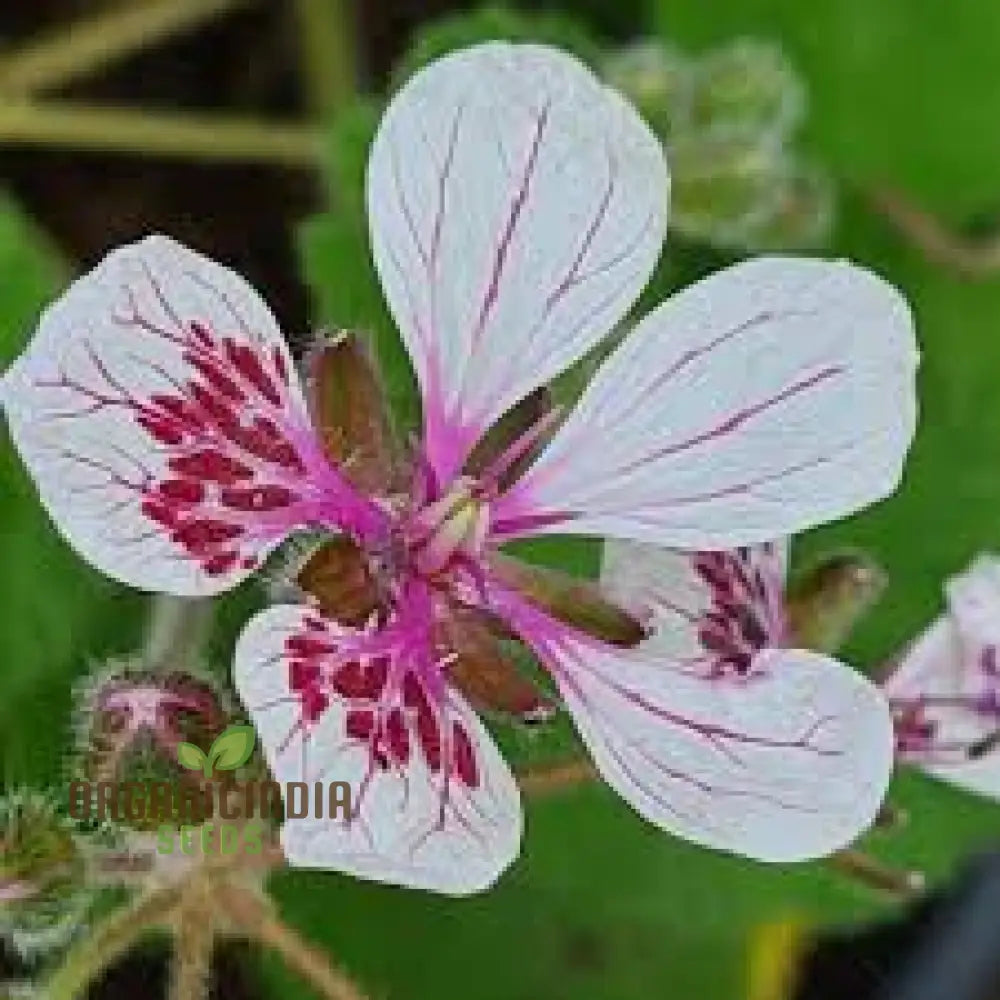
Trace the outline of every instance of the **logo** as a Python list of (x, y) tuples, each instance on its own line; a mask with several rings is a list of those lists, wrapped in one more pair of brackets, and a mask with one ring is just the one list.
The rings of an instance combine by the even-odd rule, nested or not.
[[(283, 786), (271, 780), (238, 782), (216, 772), (233, 772), (250, 762), (254, 754), (256, 735), (252, 725), (233, 725), (225, 729), (213, 742), (207, 752), (191, 742), (179, 741), (175, 749), (176, 762), (187, 772), (199, 772), (192, 780), (143, 782), (73, 781), (69, 788), (69, 815), (78, 820), (93, 819), (136, 822), (157, 830), (157, 851), (161, 854), (172, 854), (179, 840), (181, 853), (195, 854), (200, 843), (201, 852), (216, 852), (211, 839), (215, 830), (220, 854), (230, 854), (241, 848), (247, 854), (260, 853), (265, 824), (251, 820), (303, 819), (309, 817), (349, 820), (352, 815), (351, 786), (346, 782), (289, 782)], [(232, 822), (212, 824), (213, 817)]]
[(235, 770), (247, 763), (252, 756), (255, 744), (255, 733), (251, 726), (230, 726), (215, 739), (207, 754), (194, 744), (179, 741), (176, 750), (177, 762), (187, 770), (201, 771), (206, 779), (212, 780), (214, 768), (227, 771)]

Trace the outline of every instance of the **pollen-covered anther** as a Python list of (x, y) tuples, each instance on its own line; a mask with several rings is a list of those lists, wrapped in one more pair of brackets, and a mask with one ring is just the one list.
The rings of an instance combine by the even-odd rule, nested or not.
[(411, 522), (409, 538), (415, 568), (423, 575), (430, 576), (443, 571), (458, 555), (474, 559), (481, 555), (489, 531), (490, 517), (489, 506), (475, 496), (473, 481), (461, 478), (448, 494), (420, 510)]

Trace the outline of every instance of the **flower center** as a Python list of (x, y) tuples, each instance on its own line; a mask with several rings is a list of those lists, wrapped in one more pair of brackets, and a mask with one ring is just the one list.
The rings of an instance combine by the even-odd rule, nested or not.
[(477, 560), (482, 554), (490, 524), (489, 505), (475, 495), (475, 481), (467, 477), (458, 480), (445, 495), (420, 509), (413, 517), (408, 527), (407, 536), (411, 557), (418, 572), (425, 576), (433, 576), (448, 568), (456, 559)]

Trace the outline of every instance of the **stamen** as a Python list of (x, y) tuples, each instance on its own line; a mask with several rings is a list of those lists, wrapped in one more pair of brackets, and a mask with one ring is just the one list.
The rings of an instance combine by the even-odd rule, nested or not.
[(563, 410), (562, 406), (554, 406), (515, 440), (483, 470), (479, 478), (478, 489), (488, 499), (495, 499), (501, 481), (513, 466), (520, 460), (544, 437), (550, 432), (562, 417)]

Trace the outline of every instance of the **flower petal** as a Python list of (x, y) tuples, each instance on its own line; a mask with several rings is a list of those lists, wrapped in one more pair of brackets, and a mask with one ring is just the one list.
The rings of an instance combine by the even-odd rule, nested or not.
[(965, 571), (950, 579), (946, 586), (949, 608), (965, 645), (980, 650), (993, 649), (995, 657), (1000, 649), (1000, 558), (990, 553), (980, 553)]
[(665, 230), (669, 180), (660, 145), (633, 110), (571, 56), (542, 46), (492, 43), (453, 53), (414, 75), (395, 97), (383, 119), (369, 160), (367, 194), (374, 258), (389, 303), (417, 371), (424, 398), (428, 456), (442, 479), (457, 471), (474, 442), (510, 406), (568, 366), (619, 322), (647, 281), (659, 254)]
[(696, 843), (765, 861), (788, 862), (825, 856), (849, 843), (873, 823), (893, 769), (893, 739), (890, 715), (882, 694), (857, 673), (826, 657), (798, 650), (766, 650), (763, 663), (745, 685), (690, 677), (633, 651), (624, 653), (569, 641), (547, 663), (602, 776), (648, 821)]
[[(439, 700), (413, 672), (396, 687), (377, 662), (336, 663), (337, 627), (302, 606), (275, 606), (252, 619), (236, 648), (234, 671), (237, 687), (255, 722), (270, 767), (278, 782), (349, 782), (352, 795), (352, 816), (288, 818), (282, 830), (284, 855), (293, 866), (335, 869), (365, 878), (456, 895), (473, 893), (489, 887), (518, 854), (522, 826), (519, 795), (514, 779), (484, 727), (458, 692), (446, 687)], [(326, 694), (320, 682), (333, 677)]]
[(87, 560), (112, 577), (139, 588), (193, 596), (223, 591), (247, 575), (294, 528), (306, 523), (344, 524), (355, 519), (370, 530), (375, 516), (327, 462), (313, 434), (292, 362), (273, 316), (253, 289), (234, 273), (165, 238), (156, 236), (111, 252), (98, 267), (78, 280), (43, 315), (31, 345), (5, 376), (0, 388), (13, 438), (57, 527)]
[(914, 641), (895, 670), (885, 681), (883, 686), (896, 715), (897, 742), (900, 753), (910, 759), (951, 764), (966, 761), (968, 748), (996, 728), (996, 723), (974, 712), (972, 704), (978, 692), (975, 688), (973, 672), (969, 668), (968, 650), (952, 617), (942, 616)]
[(896, 670), (885, 682), (885, 689), (893, 709), (896, 722), (898, 751), (902, 761), (916, 765), (937, 778), (976, 794), (1000, 799), (1000, 754), (995, 747), (980, 755), (970, 756), (969, 749), (995, 735), (1000, 721), (996, 716), (976, 712), (971, 703), (967, 651), (953, 620), (944, 615), (935, 621), (912, 645)]
[(784, 584), (787, 555), (785, 543), (767, 543), (747, 549), (715, 552), (691, 552), (611, 539), (605, 544), (601, 580), (610, 597), (644, 621), (652, 634), (638, 647), (647, 656), (697, 677), (748, 677), (761, 650), (788, 645), (784, 601)]
[(960, 763), (944, 764), (926, 764), (923, 768), (927, 773), (963, 790), (991, 799), (1000, 800), (1000, 754), (995, 749), (979, 757), (967, 759)]
[(897, 731), (897, 746), (903, 759), (921, 766), (931, 774), (978, 794), (1000, 798), (1000, 658), (998, 652), (1000, 605), (1000, 564), (994, 555), (982, 554), (965, 571), (947, 582), (949, 612), (935, 621), (907, 650), (896, 669), (887, 677), (884, 686), (893, 708)]
[(565, 532), (614, 536), (681, 548), (729, 548), (779, 537), (852, 512), (894, 491), (916, 423), (914, 380), (917, 359), (911, 315), (899, 292), (872, 274), (847, 263), (763, 257), (730, 268), (696, 284), (651, 314), (607, 361), (541, 458), (494, 512), (496, 525), (512, 534)]

